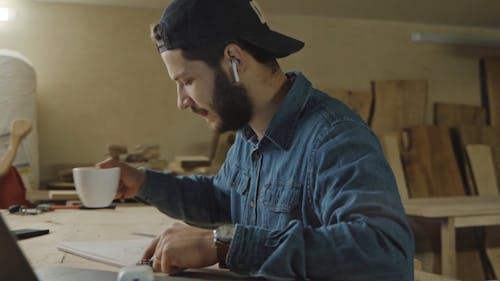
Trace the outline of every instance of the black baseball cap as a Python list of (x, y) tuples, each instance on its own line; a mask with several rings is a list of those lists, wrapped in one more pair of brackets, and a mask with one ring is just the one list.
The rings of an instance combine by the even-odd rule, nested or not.
[(199, 48), (209, 44), (229, 42), (233, 40), (241, 40), (261, 48), (272, 54), (277, 58), (285, 57), (303, 48), (304, 43), (298, 40), (274, 31), (270, 29), (261, 10), (256, 2), (252, 0), (173, 0), (163, 13), (159, 24), (161, 28), (161, 37), (156, 43), (160, 52), (173, 49)]

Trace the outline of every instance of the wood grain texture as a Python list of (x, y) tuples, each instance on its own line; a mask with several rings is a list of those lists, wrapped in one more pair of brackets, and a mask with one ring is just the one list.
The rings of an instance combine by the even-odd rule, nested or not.
[(491, 148), (487, 145), (477, 144), (471, 144), (466, 146), (466, 150), (469, 164), (471, 168), (474, 184), (475, 189), (478, 195), (485, 196), (499, 196), (497, 176)]
[(381, 140), (384, 151), (385, 156), (391, 167), (395, 176), (398, 189), (402, 200), (409, 199), (409, 194), (403, 167), (401, 159), (400, 148), (400, 141), (399, 134), (385, 135)]
[(373, 95), (371, 92), (358, 91), (338, 90), (328, 90), (327, 93), (333, 97), (341, 101), (360, 116), (367, 124), (371, 115), (372, 111)]
[(391, 80), (387, 81), (376, 81), (372, 82), (372, 89), (374, 93), (374, 105), (373, 114), (370, 125), (377, 135), (381, 135), (404, 128), (414, 126), (425, 124), (425, 109), (426, 105), (428, 88), (427, 81), (423, 80)]
[(457, 127), (465, 125), (482, 126), (486, 126), (486, 111), (484, 107), (478, 106), (461, 104), (441, 103), (434, 103), (434, 121), (435, 125), (440, 125), (453, 127)]
[(496, 127), (500, 127), (500, 58), (486, 58), (481, 60), (481, 78), (483, 87), (482, 92), (482, 96), (483, 104), (487, 109), (489, 123), (488, 124)]
[(406, 178), (411, 198), (439, 197), (465, 195), (465, 191), (462, 179), (453, 148), (449, 129), (447, 127), (431, 126), (417, 126), (405, 130), (409, 136), (409, 145), (402, 153), (405, 170)]

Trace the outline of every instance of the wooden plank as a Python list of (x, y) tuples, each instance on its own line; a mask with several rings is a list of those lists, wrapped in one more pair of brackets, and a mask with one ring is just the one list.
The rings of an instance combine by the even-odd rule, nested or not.
[(500, 127), (500, 58), (486, 58), (481, 60), (481, 77), (483, 89), (482, 90), (482, 100), (483, 104), (487, 109), (489, 125), (497, 127)]
[(468, 189), (471, 194), (478, 194), (474, 192), (476, 192), (474, 180), (471, 173), (472, 173), (466, 154), (466, 146), (470, 144), (483, 144), (488, 145), (494, 148), (496, 147), (500, 147), (500, 128), (496, 128), (487, 126), (461, 126), (456, 130), (457, 132), (459, 148), (463, 151), (457, 155), (459, 160), (460, 165), (464, 175)]
[(382, 138), (382, 143), (384, 150), (385, 155), (394, 173), (399, 193), (403, 201), (404, 200), (409, 199), (409, 195), (401, 159), (400, 148), (398, 137), (398, 135), (387, 135)]
[(465, 125), (482, 126), (486, 126), (486, 111), (484, 107), (478, 106), (461, 104), (441, 103), (434, 103), (434, 121), (435, 125), (440, 125), (452, 127), (457, 127)]
[(465, 195), (465, 191), (460, 172), (457, 162), (450, 135), (449, 129), (445, 127), (433, 126), (418, 126), (404, 130), (408, 133), (409, 139), (409, 145), (404, 150), (402, 155), (409, 192), (411, 198), (434, 197)]
[(368, 124), (372, 111), (373, 95), (371, 92), (359, 91), (337, 90), (329, 90), (326, 92), (335, 98), (341, 101), (360, 116)]
[(471, 168), (475, 186), (476, 192), (482, 196), (499, 196), (498, 187), (498, 183), (494, 164), (491, 149), (488, 145), (483, 145), (479, 144), (473, 145), (471, 144), (466, 146), (466, 150), (469, 164)]
[(372, 87), (374, 94), (374, 108), (371, 123), (371, 127), (377, 135), (383, 135), (387, 133), (408, 127), (425, 124), (425, 110), (428, 88), (426, 80), (390, 80), (388, 81), (376, 81), (372, 82)]
[(500, 127), (496, 128), (497, 127), (485, 126), (460, 126), (458, 129), (459, 136), (459, 140), (462, 148), (469, 144), (484, 144), (488, 145), (492, 147), (500, 147)]

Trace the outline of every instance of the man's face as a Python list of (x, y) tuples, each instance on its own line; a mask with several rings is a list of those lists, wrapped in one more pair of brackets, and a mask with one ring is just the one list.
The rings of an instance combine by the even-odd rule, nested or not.
[(190, 108), (193, 113), (198, 114), (204, 118), (213, 129), (221, 133), (230, 130), (237, 130), (249, 122), (252, 115), (252, 106), (246, 90), (243, 86), (233, 84), (228, 78), (226, 74), (221, 67), (212, 68), (204, 62), (200, 61), (186, 60), (183, 56), (181, 50), (167, 50), (161, 54), (163, 60), (167, 68), (170, 78), (176, 82), (177, 88), (177, 102), (178, 108), (182, 110)]

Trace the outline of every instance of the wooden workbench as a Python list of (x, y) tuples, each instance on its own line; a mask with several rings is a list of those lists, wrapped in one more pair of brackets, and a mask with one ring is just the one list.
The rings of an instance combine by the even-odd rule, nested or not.
[(456, 229), (466, 227), (500, 225), (500, 197), (460, 196), (462, 197), (431, 198), (403, 200), (403, 205), (408, 216), (416, 218), (418, 220), (428, 220), (432, 222), (440, 223), (441, 247), (442, 274), (447, 276), (456, 277)]

